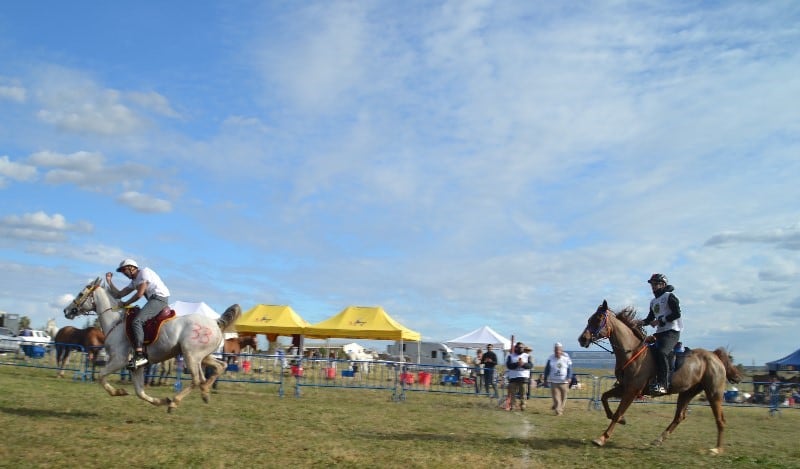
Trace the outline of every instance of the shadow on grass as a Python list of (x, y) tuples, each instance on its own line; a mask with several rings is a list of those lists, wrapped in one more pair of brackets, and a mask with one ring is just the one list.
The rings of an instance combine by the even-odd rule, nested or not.
[(37, 409), (21, 407), (4, 407), (0, 406), (0, 412), (11, 415), (15, 415), (29, 417), (46, 417), (69, 418), (81, 418), (98, 417), (99, 414), (92, 412), (77, 411), (73, 412), (69, 411), (58, 411), (50, 409)]
[(511, 437), (507, 438), (488, 438), (483, 435), (476, 435), (468, 433), (450, 433), (446, 434), (438, 433), (422, 433), (418, 432), (396, 433), (377, 433), (357, 433), (353, 436), (369, 440), (384, 440), (407, 441), (439, 441), (469, 444), (470, 441), (478, 439), (484, 442), (488, 440), (494, 440), (495, 444), (500, 445), (509, 445), (518, 446), (522, 440), (524, 445), (536, 450), (544, 450), (564, 448), (580, 448), (588, 445), (577, 438), (541, 438), (533, 437), (515, 438)]

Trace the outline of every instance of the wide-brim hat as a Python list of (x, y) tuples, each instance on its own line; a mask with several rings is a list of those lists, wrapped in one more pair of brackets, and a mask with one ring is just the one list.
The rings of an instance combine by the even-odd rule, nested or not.
[(128, 258), (129, 259), (125, 259), (121, 262), (120, 262), (119, 266), (116, 270), (116, 271), (121, 273), (123, 268), (127, 266), (131, 266), (137, 268), (139, 267), (136, 261), (132, 259)]

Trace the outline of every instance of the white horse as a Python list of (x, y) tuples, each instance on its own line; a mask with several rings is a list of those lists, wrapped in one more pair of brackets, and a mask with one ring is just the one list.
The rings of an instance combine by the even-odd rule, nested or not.
[[(47, 320), (45, 331), (50, 337), (52, 342), (55, 342), (56, 335), (59, 329), (54, 318), (49, 318), (48, 322)], [(48, 353), (52, 353), (55, 347), (48, 347)]]
[(51, 340), (55, 340), (56, 335), (59, 329), (56, 324), (55, 318), (51, 318), (47, 321), (45, 330), (47, 333), (51, 338)]
[(351, 365), (356, 365), (365, 374), (369, 373), (370, 362), (374, 361), (374, 355), (367, 353), (363, 350), (351, 350), (348, 352), (346, 352), (349, 360), (351, 361)]
[[(204, 401), (208, 404), (210, 387), (218, 376), (226, 369), (224, 363), (214, 358), (212, 354), (222, 343), (224, 330), (235, 322), (241, 314), (241, 309), (237, 303), (227, 309), (219, 319), (215, 320), (200, 314), (193, 314), (174, 318), (163, 323), (157, 340), (146, 347), (150, 363), (159, 363), (182, 354), (185, 362), (185, 367), (192, 375), (192, 386), (187, 386), (172, 398), (153, 398), (144, 392), (144, 366), (133, 371), (133, 381), (136, 395), (154, 405), (168, 405), (168, 413), (179, 405), (182, 400), (194, 387), (199, 387)], [(120, 370), (126, 366), (132, 349), (125, 330), (125, 310), (120, 305), (120, 301), (114, 298), (106, 286), (101, 286), (101, 280), (99, 276), (95, 281), (88, 284), (64, 310), (65, 317), (69, 319), (94, 312), (98, 315), (101, 327), (106, 337), (104, 346), (108, 354), (107, 365), (100, 371), (99, 382), (111, 396), (128, 395), (124, 389), (114, 387), (106, 380), (107, 376)], [(217, 371), (207, 380), (204, 373), (204, 367), (213, 366)]]

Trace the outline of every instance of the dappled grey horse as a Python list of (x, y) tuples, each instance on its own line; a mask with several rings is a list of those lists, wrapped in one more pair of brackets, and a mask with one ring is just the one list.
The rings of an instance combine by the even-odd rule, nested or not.
[[(170, 412), (180, 404), (181, 400), (195, 388), (199, 387), (204, 401), (208, 402), (210, 388), (214, 380), (225, 370), (225, 364), (211, 356), (223, 342), (223, 330), (233, 325), (241, 314), (240, 305), (234, 304), (228, 308), (219, 319), (215, 320), (200, 314), (194, 314), (176, 317), (163, 323), (156, 340), (147, 346), (147, 354), (151, 363), (158, 363), (182, 354), (186, 369), (192, 375), (192, 385), (184, 388), (172, 398), (154, 398), (146, 394), (144, 389), (144, 368), (140, 367), (133, 372), (133, 381), (136, 395), (154, 405), (167, 405)], [(132, 349), (125, 330), (126, 309), (120, 306), (121, 302), (114, 297), (99, 278), (88, 284), (64, 310), (65, 317), (72, 319), (80, 315), (96, 313), (105, 336), (105, 348), (108, 354), (108, 362), (100, 372), (99, 382), (111, 396), (128, 395), (124, 389), (114, 387), (106, 380), (107, 376), (125, 367)], [(204, 372), (204, 367), (213, 367), (218, 371), (206, 380)]]

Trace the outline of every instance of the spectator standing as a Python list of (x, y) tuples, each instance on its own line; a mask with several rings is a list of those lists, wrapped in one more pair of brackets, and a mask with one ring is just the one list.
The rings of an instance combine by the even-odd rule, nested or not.
[[(534, 364), (534, 358), (532, 354), (532, 348), (527, 346), (522, 349), (528, 356), (528, 360), (531, 366), (530, 370), (533, 370)], [(530, 399), (531, 390), (532, 384), (532, 379), (530, 375), (527, 379), (525, 388), (526, 394), (526, 399)]]
[(477, 349), (476, 356), (473, 369), (474, 379), (475, 392), (477, 395), (480, 391), (481, 386), (481, 382), (483, 378), (483, 372), (482, 357), (483, 353), (481, 349)]
[(483, 373), (484, 384), (487, 395), (489, 392), (489, 387), (491, 386), (493, 390), (493, 394), (490, 395), (491, 398), (498, 398), (498, 392), (495, 380), (495, 368), (497, 364), (497, 357), (493, 349), (493, 344), (487, 344), (486, 351), (482, 356), (481, 362), (483, 366), (484, 375)]
[(562, 415), (563, 413), (572, 374), (572, 363), (570, 357), (563, 350), (563, 345), (558, 341), (554, 346), (554, 352), (548, 359), (545, 368), (545, 383), (549, 382), (553, 402), (552, 409), (555, 415)]
[(519, 407), (522, 412), (526, 407), (526, 391), (525, 386), (530, 377), (530, 370), (532, 366), (529, 360), (529, 355), (524, 352), (525, 345), (521, 342), (517, 342), (511, 354), (507, 357), (506, 364), (508, 380), (508, 392), (510, 399), (508, 410), (513, 410), (516, 400), (519, 399), (520, 403)]

